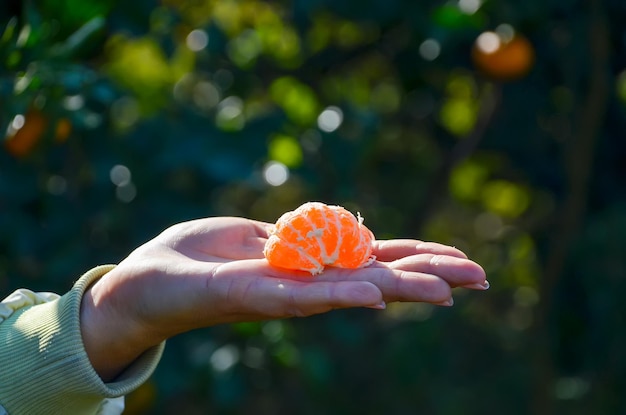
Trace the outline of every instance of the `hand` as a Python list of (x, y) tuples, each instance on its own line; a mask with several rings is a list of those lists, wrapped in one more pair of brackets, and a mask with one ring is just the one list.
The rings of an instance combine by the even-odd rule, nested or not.
[(104, 379), (111, 379), (147, 349), (174, 335), (197, 328), (226, 323), (313, 315), (339, 308), (356, 307), (384, 308), (386, 301), (418, 301), (444, 305), (452, 305), (451, 288), (459, 286), (483, 290), (488, 288), (483, 269), (455, 248), (439, 244), (408, 240), (376, 241), (373, 253), (378, 258), (371, 266), (355, 270), (328, 268), (320, 275), (313, 277), (308, 273), (274, 268), (264, 259), (262, 252), (271, 224), (241, 218), (217, 217), (181, 223), (171, 227), (133, 252), (116, 267), (93, 285), (84, 296), (81, 314), (81, 324), (85, 346), (94, 367)]

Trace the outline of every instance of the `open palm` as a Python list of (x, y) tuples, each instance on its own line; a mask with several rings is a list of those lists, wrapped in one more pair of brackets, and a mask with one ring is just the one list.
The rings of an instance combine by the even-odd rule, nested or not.
[(224, 323), (313, 315), (339, 308), (356, 307), (384, 308), (388, 301), (418, 301), (444, 305), (452, 305), (451, 288), (458, 286), (483, 290), (489, 287), (483, 269), (457, 249), (444, 245), (408, 239), (376, 241), (373, 251), (378, 260), (365, 268), (353, 269), (328, 268), (321, 274), (313, 277), (308, 273), (271, 267), (262, 254), (271, 224), (241, 218), (215, 217), (180, 223), (169, 228), (136, 250), (94, 284), (84, 296), (81, 317), (84, 342), (92, 363), (102, 377), (112, 377), (145, 350), (177, 334), (194, 329)]
[(364, 307), (384, 308), (385, 301), (421, 301), (446, 305), (451, 304), (451, 287), (460, 286), (481, 289), (486, 288), (485, 274), (480, 266), (466, 258), (462, 252), (449, 246), (406, 239), (375, 242), (374, 253), (378, 259), (371, 266), (359, 269), (328, 268), (320, 275), (312, 277), (309, 273), (276, 268), (269, 265), (262, 252), (271, 224), (241, 218), (217, 217), (186, 222), (173, 226), (134, 252), (110, 274), (135, 282), (131, 286), (151, 288), (138, 293), (131, 289), (133, 298), (140, 299), (142, 318), (153, 327), (166, 330), (164, 336), (199, 327), (230, 322), (312, 315), (337, 308)]

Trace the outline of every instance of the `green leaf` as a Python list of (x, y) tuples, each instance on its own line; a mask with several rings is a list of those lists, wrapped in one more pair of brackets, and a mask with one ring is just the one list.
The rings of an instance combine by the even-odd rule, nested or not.
[(452, 170), (449, 183), (451, 194), (460, 200), (467, 201), (471, 201), (475, 200), (479, 197), (481, 189), (487, 179), (489, 172), (487, 166), (481, 163), (472, 160), (468, 160), (458, 165)]
[(503, 180), (496, 180), (487, 183), (484, 187), (482, 193), (483, 204), (489, 210), (504, 217), (515, 218), (525, 212), (530, 203), (530, 195), (528, 190), (518, 184)]
[(53, 56), (58, 56), (69, 57), (75, 55), (93, 39), (104, 31), (106, 20), (101, 16), (97, 16), (87, 22), (71, 35), (62, 43), (53, 46), (51, 52)]
[(431, 15), (432, 22), (443, 28), (450, 29), (480, 28), (484, 26), (485, 22), (483, 14), (479, 12), (471, 14), (464, 13), (455, 5), (448, 4), (437, 8)]
[(304, 125), (313, 123), (317, 117), (319, 112), (319, 103), (316, 95), (312, 88), (300, 82), (294, 78), (286, 76), (275, 80), (270, 87), (270, 95), (275, 102), (282, 107), (286, 114), (291, 120)]
[(302, 162), (303, 156), (301, 148), (297, 140), (292, 137), (284, 135), (276, 135), (271, 141), (269, 145), (269, 155), (270, 159), (281, 162), (288, 167), (298, 167)]
[(5, 44), (9, 42), (15, 35), (18, 22), (18, 21), (17, 17), (12, 17), (7, 23), (5, 27), (5, 29), (2, 35), (2, 37), (0, 37), (0, 44)]

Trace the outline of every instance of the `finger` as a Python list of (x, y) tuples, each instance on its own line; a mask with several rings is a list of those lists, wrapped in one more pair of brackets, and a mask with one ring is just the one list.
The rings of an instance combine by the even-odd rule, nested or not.
[[(333, 308), (358, 307), (376, 307), (381, 308), (382, 302), (427, 302), (435, 304), (451, 305), (451, 289), (447, 282), (437, 276), (424, 273), (393, 269), (380, 263), (376, 266), (354, 270), (335, 268), (328, 268), (320, 275), (312, 276), (308, 273), (288, 270), (272, 267), (266, 261), (248, 260), (224, 264), (220, 269), (230, 269), (233, 273), (229, 298), (240, 298), (245, 296), (250, 304), (262, 302), (264, 308), (279, 311), (286, 307), (290, 315), (307, 315), (327, 311)], [(262, 275), (254, 285), (244, 285), (243, 275)], [(254, 292), (257, 297), (249, 297)]]
[(443, 304), (451, 301), (451, 288), (444, 280), (435, 275), (419, 272), (415, 272), (393, 269), (386, 267), (365, 269), (361, 274), (363, 278), (377, 286), (381, 291), (386, 302), (426, 302), (436, 304)]
[[(220, 303), (227, 305), (232, 310), (227, 313), (257, 320), (261, 318), (277, 318), (313, 315), (339, 308), (358, 307), (382, 308), (383, 300), (382, 293), (376, 285), (366, 281), (319, 281), (312, 279), (294, 279), (263, 275), (265, 270), (270, 270), (257, 261), (250, 260), (229, 263), (220, 265), (210, 282), (210, 290), (213, 296), (221, 299)], [(290, 276), (287, 272), (279, 274)]]
[[(452, 287), (464, 287), (482, 290), (489, 288), (484, 269), (478, 264), (468, 259), (445, 255), (419, 254), (404, 257), (388, 263), (377, 261), (367, 267), (354, 270), (341, 270), (329, 267), (321, 274), (312, 278), (323, 280), (350, 279), (363, 279), (363, 275), (367, 275), (368, 271), (374, 269), (378, 272), (383, 272), (388, 269), (401, 272), (427, 274), (443, 280), (448, 285)], [(311, 278), (308, 273), (294, 274), (295, 278)]]
[(366, 281), (314, 282), (288, 281), (278, 284), (283, 287), (283, 293), (275, 298), (274, 302), (286, 316), (306, 316), (323, 313), (335, 309), (361, 307), (384, 308), (383, 295), (378, 287), (371, 283)]
[(399, 259), (386, 265), (393, 269), (398, 269), (407, 271), (427, 273), (438, 277), (444, 280), (452, 287), (456, 287), (461, 286), (474, 289), (484, 290), (489, 288), (485, 272), (480, 265), (468, 259), (444, 255), (420, 254)]
[(397, 268), (391, 268), (386, 264), (378, 262), (366, 268), (354, 269), (327, 268), (322, 274), (309, 278), (309, 280), (326, 282), (335, 281), (366, 281), (375, 285), (381, 291), (386, 302), (400, 301), (405, 302), (427, 302), (435, 304), (443, 304), (451, 301), (451, 287), (445, 280), (436, 275)]
[[(428, 264), (428, 258), (433, 257), (422, 258), (418, 255), (409, 257), (390, 264), (376, 262), (368, 267), (357, 269), (347, 269), (328, 267), (319, 275), (312, 276), (307, 272), (288, 270), (272, 267), (265, 263), (268, 268), (268, 273), (275, 278), (282, 278), (305, 282), (311, 282), (366, 281), (372, 283), (380, 289), (386, 302), (403, 301), (427, 302), (437, 304), (445, 304), (451, 300), (451, 285), (442, 276), (430, 273), (434, 266)], [(454, 272), (444, 266), (439, 269), (446, 277), (454, 276)], [(469, 271), (471, 278), (468, 283), (481, 282), (480, 271), (476, 276)], [(461, 278), (450, 278), (456, 281), (467, 282)]]
[[(347, 269), (328, 267), (321, 274), (313, 276), (307, 272), (282, 269), (270, 266), (265, 260), (240, 261), (240, 265), (245, 262), (249, 268), (255, 272), (276, 280), (291, 281), (313, 285), (325, 283), (350, 282), (360, 281), (372, 283), (381, 291), (384, 301), (389, 302), (397, 301), (426, 302), (445, 305), (451, 305), (451, 285), (464, 284), (471, 284), (484, 282), (484, 273), (480, 267), (474, 270), (474, 265), (460, 265), (468, 268), (467, 275), (463, 277), (463, 271), (455, 270), (455, 263), (449, 268), (446, 263), (447, 258), (453, 261), (471, 261), (453, 257), (441, 257), (441, 262), (435, 261), (430, 265), (428, 259), (434, 256), (426, 254), (421, 257), (417, 256), (408, 257), (397, 261), (393, 265), (377, 262), (368, 267), (357, 269)], [(428, 273), (433, 270), (438, 271), (441, 275)], [(444, 276), (452, 280), (453, 284), (447, 282)]]
[(395, 239), (391, 240), (380, 240), (374, 242), (373, 253), (379, 261), (389, 262), (407, 256), (423, 253), (429, 253), (439, 255), (447, 255), (462, 258), (468, 258), (464, 253), (456, 248), (442, 244), (431, 242), (424, 242), (416, 240), (406, 239)]

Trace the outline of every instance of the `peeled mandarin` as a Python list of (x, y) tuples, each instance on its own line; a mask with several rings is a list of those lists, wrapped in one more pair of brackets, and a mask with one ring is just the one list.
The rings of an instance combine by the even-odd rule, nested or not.
[(302, 205), (295, 210), (283, 214), (277, 221), (265, 245), (264, 254), (270, 264), (274, 266), (287, 269), (307, 271), (314, 275), (321, 273), (326, 266), (355, 269), (369, 265), (376, 259), (372, 254), (374, 235), (363, 223), (363, 219), (358, 213), (356, 217), (341, 206), (333, 206), (318, 202), (309, 202)]

